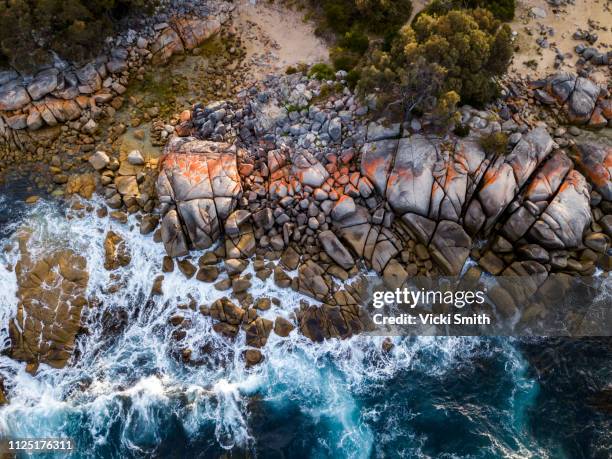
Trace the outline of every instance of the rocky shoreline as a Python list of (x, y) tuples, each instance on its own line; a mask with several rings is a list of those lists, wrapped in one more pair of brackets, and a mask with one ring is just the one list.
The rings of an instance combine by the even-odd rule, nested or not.
[[(31, 76), (23, 76), (12, 69), (0, 73), (0, 134), (4, 144), (20, 146), (20, 135), (17, 131), (36, 131), (44, 127), (72, 122), (72, 127), (86, 134), (94, 133), (99, 118), (112, 115), (131, 80), (136, 79), (144, 73), (144, 65), (162, 65), (167, 63), (171, 56), (193, 50), (219, 31), (222, 24), (226, 22), (233, 7), (228, 3), (206, 3), (208, 17), (181, 16), (178, 9), (173, 9), (148, 21), (154, 23), (146, 25), (137, 32), (131, 29), (116, 37), (106, 53), (77, 68), (57, 57), (54, 65)], [(154, 22), (154, 19), (169, 18), (165, 21)]]
[[(510, 296), (500, 288), (489, 294), (500, 315), (510, 317), (525, 305), (519, 303), (567, 286), (547, 283), (550, 273), (586, 276), (612, 269), (612, 146), (574, 141), (570, 124), (609, 130), (611, 121), (609, 88), (602, 88), (586, 78), (560, 74), (526, 87), (510, 81), (496, 109), (480, 110), (465, 106), (460, 109), (462, 135), (452, 125), (442, 128), (426, 115), (399, 123), (380, 114), (372, 97), (363, 102), (349, 89), (344, 72), (338, 72), (334, 80), (322, 81), (299, 72), (289, 75), (269, 77), (227, 100), (195, 105), (174, 118), (162, 158), (151, 158), (136, 150), (123, 154), (98, 148), (92, 139), (86, 152), (90, 168), (86, 173), (65, 178), (66, 193), (90, 197), (96, 189), (108, 205), (95, 211), (126, 223), (128, 214), (139, 214), (141, 234), (149, 234), (168, 251), (150, 295), (157, 295), (164, 290), (164, 274), (177, 268), (186, 276), (228, 292), (228, 297), (208, 305), (188, 305), (215, 320), (214, 330), (231, 339), (244, 330), (249, 348), (244, 357), (250, 365), (263, 360), (261, 349), (272, 332), (285, 337), (295, 328), (314, 341), (348, 337), (372, 328), (362, 303), (367, 299), (365, 271), (376, 271), (387, 288), (396, 288), (416, 277), (453, 276), (475, 285), (485, 274), (532, 279)], [(58, 254), (31, 266), (25, 262), (19, 292), (20, 310), (11, 327), (12, 357), (30, 362), (32, 372), (40, 362), (61, 367), (67, 363), (77, 332), (75, 319), (84, 307), (79, 291), (88, 283), (85, 274), (61, 270), (76, 254)], [(125, 73), (107, 86), (95, 66), (89, 86), (109, 88), (107, 104), (121, 96), (117, 85), (146, 60), (161, 63), (176, 52), (196, 46), (227, 22), (218, 17), (205, 20), (178, 20), (158, 29), (158, 34), (136, 53), (113, 53), (104, 68), (111, 74)], [(252, 297), (250, 263), (258, 279), (272, 278), (276, 285), (300, 292), (314, 300), (296, 309), (293, 322), (278, 316), (274, 321), (260, 316), (273, 299)], [(61, 306), (53, 318), (39, 313), (29, 298), (36, 295), (36, 282), (46, 276), (63, 276), (71, 290), (49, 299)], [(108, 232), (105, 243), (106, 267), (111, 272), (130, 264), (130, 250), (117, 234)], [(39, 103), (10, 112), (20, 120), (4, 139), (17, 145), (34, 110), (47, 122)], [(81, 94), (90, 99), (75, 117), (83, 133), (92, 126), (95, 97)], [(172, 317), (173, 337), (179, 343), (190, 323), (184, 316)], [(47, 72), (27, 93), (42, 94), (59, 73)], [(501, 151), (491, 151), (484, 140), (499, 132), (508, 140)], [(41, 334), (52, 344), (50, 349), (39, 349), (28, 343)], [(190, 363), (191, 350), (180, 348), (183, 361)], [(64, 315), (71, 320), (58, 331), (52, 324), (65, 322)], [(218, 247), (200, 256), (192, 253), (211, 248)], [(74, 210), (88, 210), (77, 200)]]

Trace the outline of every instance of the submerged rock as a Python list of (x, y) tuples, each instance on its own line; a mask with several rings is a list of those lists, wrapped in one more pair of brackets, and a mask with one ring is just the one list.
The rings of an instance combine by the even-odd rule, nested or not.
[(113, 231), (109, 231), (107, 234), (104, 242), (105, 258), (104, 266), (106, 270), (115, 270), (121, 267), (127, 266), (131, 261), (131, 255), (127, 244), (123, 238)]
[(9, 333), (11, 340), (10, 354), (12, 358), (34, 364), (45, 363), (56, 368), (64, 367), (74, 351), (75, 341), (81, 327), (81, 314), (83, 307), (87, 305), (86, 290), (89, 278), (86, 259), (70, 250), (60, 250), (47, 254), (36, 260), (32, 259), (25, 249), (25, 241), (22, 241), (22, 257), (15, 267), (18, 285), (17, 296), (19, 300), (17, 314), (9, 323)]
[(297, 315), (300, 332), (314, 342), (321, 342), (326, 339), (335, 338), (340, 338), (344, 339), (360, 333), (368, 329), (371, 323), (368, 316), (362, 308), (357, 305), (351, 305), (333, 306), (325, 304), (320, 307), (316, 306), (308, 306), (299, 310)]

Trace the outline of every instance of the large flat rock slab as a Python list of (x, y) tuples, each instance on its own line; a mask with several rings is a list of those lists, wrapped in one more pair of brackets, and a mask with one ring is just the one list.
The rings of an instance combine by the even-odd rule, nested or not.
[(168, 254), (173, 257), (186, 255), (189, 248), (204, 249), (209, 247), (219, 238), (223, 223), (235, 208), (242, 191), (237, 165), (236, 147), (226, 144), (187, 138), (173, 138), (168, 144), (160, 166), (161, 170), (157, 182), (157, 190), (160, 201), (163, 205), (162, 236)]
[(469, 218), (465, 221), (469, 234), (475, 234), (482, 230), (487, 234), (540, 164), (552, 150), (554, 144), (552, 138), (544, 128), (537, 128), (524, 135), (509, 155), (500, 155), (485, 173), (479, 190), (470, 204), (468, 211)]
[(584, 230), (589, 226), (592, 218), (589, 204), (590, 196), (588, 185), (584, 177), (577, 170), (572, 170), (568, 174), (559, 189), (555, 197), (531, 229), (529, 235), (546, 248), (553, 249), (572, 248), (579, 247), (582, 243)]
[(600, 128), (610, 124), (612, 117), (609, 94), (602, 88), (590, 79), (569, 73), (558, 73), (539, 83), (542, 89), (535, 89), (535, 98), (548, 105), (558, 103), (562, 108), (569, 122), (573, 124), (582, 125), (586, 124), (593, 128)]
[(89, 276), (86, 267), (86, 259), (70, 250), (59, 250), (35, 260), (30, 257), (22, 243), (22, 257), (15, 267), (18, 285), (17, 295), (19, 300), (16, 317), (9, 322), (9, 333), (11, 341), (10, 353), (12, 358), (35, 364), (44, 363), (56, 368), (64, 367), (74, 352), (76, 338), (81, 328), (81, 311), (87, 303), (86, 292)]
[(573, 158), (579, 170), (583, 173), (593, 186), (602, 196), (605, 200), (612, 201), (612, 147), (598, 143), (586, 142), (577, 144), (574, 153)]

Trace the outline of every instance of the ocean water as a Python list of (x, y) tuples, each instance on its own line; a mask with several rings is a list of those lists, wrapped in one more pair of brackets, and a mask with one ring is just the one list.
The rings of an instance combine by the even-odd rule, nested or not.
[[(61, 370), (42, 365), (34, 377), (25, 372), (25, 365), (0, 354), (0, 376), (5, 382), (10, 404), (0, 408), (0, 436), (5, 438), (70, 437), (76, 442), (75, 458), (213, 457), (314, 458), (607, 458), (612, 456), (612, 348), (610, 339), (574, 340), (446, 337), (394, 338), (391, 352), (382, 351), (382, 338), (360, 336), (344, 341), (332, 340), (316, 345), (294, 331), (285, 339), (271, 333), (261, 365), (248, 369), (243, 362), (244, 333), (233, 343), (213, 333), (211, 320), (194, 311), (178, 307), (192, 300), (207, 305), (224, 294), (194, 279), (186, 281), (179, 271), (165, 275), (162, 297), (148, 298), (154, 278), (161, 273), (163, 246), (140, 234), (133, 216), (126, 226), (91, 214), (66, 219), (66, 208), (47, 200), (26, 208), (0, 196), (0, 248), (26, 228), (33, 232), (27, 248), (35, 256), (53, 248), (68, 247), (87, 256), (90, 279), (87, 295), (98, 300), (83, 318), (88, 331), (79, 338), (73, 364)], [(7, 347), (7, 326), (17, 307), (15, 274), (8, 268), (20, 257), (14, 248), (0, 251), (0, 346)], [(125, 286), (116, 293), (107, 293), (111, 274), (103, 268), (103, 239), (110, 228), (125, 238), (132, 252), (132, 263), (119, 271)], [(282, 303), (261, 315), (270, 318), (280, 315), (288, 318), (303, 296), (254, 279), (253, 295), (277, 296)], [(177, 348), (168, 319), (179, 312), (193, 323), (180, 346), (189, 346), (198, 365), (186, 365), (176, 358)]]

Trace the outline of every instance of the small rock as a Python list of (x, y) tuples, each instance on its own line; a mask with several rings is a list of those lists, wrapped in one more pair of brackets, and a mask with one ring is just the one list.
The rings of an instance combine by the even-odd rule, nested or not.
[(349, 196), (343, 195), (337, 202), (333, 208), (331, 214), (332, 218), (336, 221), (340, 221), (348, 217), (353, 215), (356, 211), (356, 206), (354, 200)]
[(146, 163), (142, 154), (139, 150), (132, 150), (128, 155), (127, 159), (129, 164), (138, 166), (143, 165)]
[(247, 279), (241, 278), (237, 278), (239, 279), (234, 279), (231, 281), (232, 289), (233, 293), (236, 294), (244, 292), (248, 290), (251, 286), (251, 282)]
[(142, 219), (140, 229), (140, 233), (144, 235), (149, 234), (153, 232), (157, 226), (159, 222), (159, 217), (155, 215), (145, 215)]
[(328, 132), (332, 140), (336, 141), (340, 140), (342, 133), (342, 125), (341, 120), (339, 117), (335, 117), (337, 118), (332, 119), (329, 124)]
[(91, 119), (85, 123), (81, 129), (84, 133), (91, 135), (95, 133), (96, 132), (98, 128), (98, 124), (92, 119)]
[(254, 349), (249, 349), (244, 352), (244, 359), (248, 368), (249, 367), (259, 364), (263, 360), (263, 356), (261, 352), (261, 351)]
[(584, 244), (588, 247), (596, 252), (604, 254), (607, 250), (610, 244), (610, 238), (606, 235), (602, 233), (591, 233), (584, 238)]
[(94, 169), (99, 171), (103, 169), (110, 163), (110, 159), (108, 155), (103, 151), (99, 150), (94, 153), (89, 159), (89, 163), (94, 167)]
[(260, 298), (255, 302), (254, 307), (259, 310), (265, 311), (270, 309), (271, 305), (271, 301), (269, 298), (263, 297), (261, 298)]
[(166, 273), (173, 272), (174, 270), (174, 262), (172, 258), (168, 256), (164, 256), (162, 264), (162, 271)]
[(286, 319), (282, 317), (276, 317), (274, 325), (274, 331), (278, 336), (283, 337), (287, 337), (291, 331), (295, 329), (294, 325)]
[(161, 275), (155, 278), (151, 291), (151, 294), (160, 296), (163, 295), (163, 283), (164, 277), (165, 276)]
[(233, 259), (228, 259), (224, 260), (224, 264), (227, 272), (230, 276), (237, 274), (239, 274), (246, 269), (248, 265), (248, 261), (240, 259), (236, 259), (232, 258)]
[(228, 290), (232, 285), (231, 279), (227, 278), (220, 281), (214, 284), (215, 289), (221, 291)]
[(196, 279), (202, 282), (214, 282), (218, 278), (219, 274), (219, 270), (216, 266), (212, 265), (206, 265), (208, 266), (203, 266), (199, 269), (197, 274)]
[(196, 268), (189, 260), (185, 259), (178, 262), (178, 267), (181, 272), (188, 278), (192, 278), (196, 272)]

